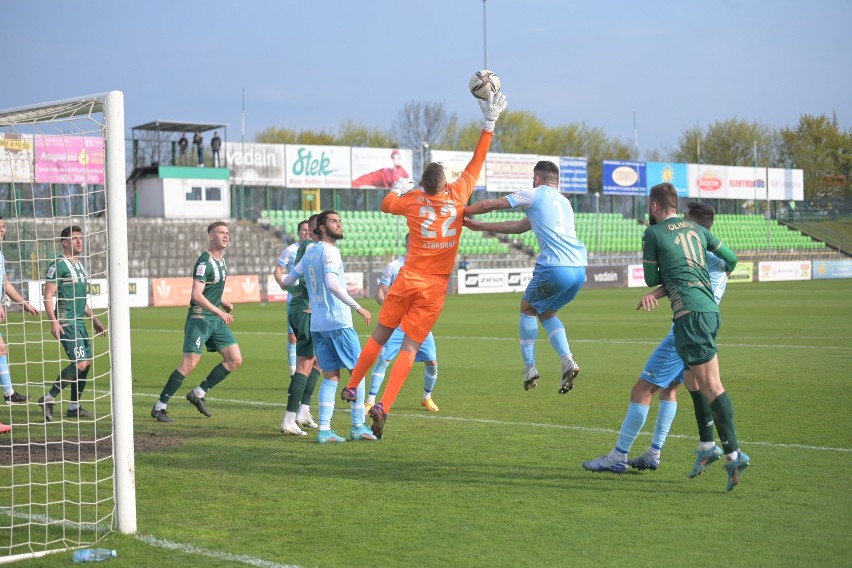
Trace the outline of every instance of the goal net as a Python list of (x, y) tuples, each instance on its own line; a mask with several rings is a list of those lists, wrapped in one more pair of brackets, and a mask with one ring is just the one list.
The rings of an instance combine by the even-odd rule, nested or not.
[[(0, 215), (6, 232), (1, 247), (6, 280), (1, 293), (5, 315), (0, 324), (5, 353), (0, 344), (0, 379), (3, 383), (4, 404), (0, 405), (0, 430), (0, 453), (0, 563), (95, 543), (113, 529), (133, 533), (136, 527), (128, 294), (123, 93), (119, 91), (0, 111)], [(90, 312), (107, 330), (96, 334)], [(58, 325), (50, 318), (45, 305), (56, 307)]]

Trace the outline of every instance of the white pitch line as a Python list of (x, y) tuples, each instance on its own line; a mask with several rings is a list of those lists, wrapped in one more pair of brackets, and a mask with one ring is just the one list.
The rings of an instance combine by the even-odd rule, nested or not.
[[(507, 421), (492, 419), (483, 419), (423, 414), (394, 413), (395, 416), (420, 419), (453, 421), (471, 423), (491, 424), (510, 427), (533, 427), (551, 429), (614, 434), (619, 434), (619, 430), (608, 428), (600, 428), (528, 422)], [(798, 444), (740, 440), (745, 445), (753, 445), (774, 448), (791, 448), (818, 451), (844, 452), (852, 452), (852, 448), (840, 448)], [(214, 398), (206, 397), (207, 402), (217, 402), (262, 407), (281, 408), (287, 405), (283, 403)], [(688, 440), (695, 440), (694, 436), (671, 434), (667, 437)], [(149, 398), (159, 398), (158, 394), (140, 393), (136, 392), (133, 396)], [(639, 435), (651, 437), (652, 433), (643, 431)], [(335, 412), (348, 413), (350, 410), (336, 409)]]
[[(442, 420), (489, 424), (514, 427), (519, 426), (600, 433), (619, 434), (619, 430), (607, 428), (600, 428), (528, 422), (512, 422), (489, 419), (479, 419), (417, 414), (393, 414), (397, 416), (434, 420)], [(776, 448), (790, 448), (820, 451), (845, 452), (852, 452), (852, 448), (840, 448), (795, 444), (790, 444), (770, 442), (760, 442), (740, 440), (743, 445), (752, 445)], [(676, 434), (670, 434), (666, 437), (689, 440), (695, 440), (695, 436)], [(652, 436), (651, 432), (642, 431), (640, 435), (648, 437)]]
[[(818, 345), (820, 346), (788, 345), (780, 344), (776, 343), (772, 344), (747, 344), (727, 343), (723, 341), (717, 343), (721, 347), (738, 348), (805, 349), (852, 350), (852, 347)], [(659, 345), (659, 340), (646, 340), (614, 339), (601, 338), (597, 339), (571, 339), (570, 343), (594, 343), (617, 344)], [(517, 343), (519, 340), (515, 338), (487, 337), (465, 336), (436, 336), (436, 340), (444, 339), (447, 340), (474, 340), (497, 341), (509, 341)], [(537, 341), (542, 342), (547, 340), (541, 338)]]
[(137, 535), (136, 538), (141, 541), (152, 546), (203, 556), (214, 559), (236, 562), (261, 568), (302, 568), (297, 565), (287, 564), (282, 564), (257, 558), (250, 556), (219, 551), (196, 546), (191, 544), (177, 543), (169, 540), (148, 535)]
[(0, 513), (7, 516), (31, 521), (39, 524), (60, 526), (74, 530), (90, 531), (94, 531), (106, 533), (110, 531), (110, 528), (106, 526), (100, 526), (96, 523), (84, 522), (77, 522), (65, 519), (54, 519), (45, 515), (33, 513), (29, 513), (15, 512), (12, 508), (4, 507), (0, 507)]
[[(219, 560), (223, 560), (240, 563), (261, 568), (302, 568), (297, 565), (276, 563), (246, 555), (224, 552), (196, 546), (191, 544), (179, 543), (150, 535), (132, 535), (137, 539), (151, 546), (202, 556)], [(80, 523), (63, 519), (55, 519), (44, 515), (16, 512), (9, 508), (0, 507), (0, 514), (13, 518), (25, 520), (35, 523), (46, 525), (61, 526), (76, 530), (87, 531), (94, 531), (105, 533), (110, 531), (109, 527), (99, 526), (93, 523)], [(79, 547), (57, 549), (51, 552), (62, 552)]]
[[(751, 344), (729, 343), (721, 341), (717, 343), (720, 347), (735, 348), (789, 349), (830, 350), (852, 350), (852, 347), (840, 346), (816, 345), (812, 346), (792, 344)], [(597, 339), (571, 339), (571, 343), (593, 343), (618, 344), (653, 345), (658, 345), (660, 340), (640, 340), (599, 338)], [(504, 337), (470, 336), (442, 336), (436, 336), (436, 340), (461, 340), (502, 341), (516, 343), (520, 340), (515, 337), (510, 338)], [(132, 330), (135, 331), (158, 333), (171, 332), (183, 334), (183, 330), (146, 329), (141, 328)], [(270, 332), (237, 331), (236, 336), (249, 335), (269, 336)], [(840, 339), (832, 337), (810, 337), (805, 339)], [(369, 337), (369, 334), (358, 334), (363, 338)], [(541, 338), (537, 341), (543, 342), (547, 340)], [(767, 339), (773, 339), (769, 336), (763, 337)]]

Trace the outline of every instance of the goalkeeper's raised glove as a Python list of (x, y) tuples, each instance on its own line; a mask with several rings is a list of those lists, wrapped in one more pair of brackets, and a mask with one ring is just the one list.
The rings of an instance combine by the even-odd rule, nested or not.
[(407, 193), (415, 189), (415, 185), (414, 181), (410, 178), (401, 178), (395, 182), (392, 186), (391, 191), (399, 196), (405, 195)]
[(488, 131), (493, 132), (500, 114), (507, 108), (507, 102), (505, 96), (500, 92), (495, 93), (490, 93), (488, 100), (478, 100), (484, 118), (483, 123), (483, 129)]

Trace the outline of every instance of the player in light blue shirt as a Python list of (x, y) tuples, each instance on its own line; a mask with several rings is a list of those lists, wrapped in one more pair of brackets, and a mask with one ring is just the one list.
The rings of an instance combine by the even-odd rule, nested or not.
[[(307, 220), (303, 220), (298, 223), (297, 228), (297, 241), (284, 248), (277, 259), (275, 268), (273, 274), (276, 282), (281, 282), (285, 271), (288, 273), (293, 270), (296, 263), (296, 257), (299, 246), (305, 241), (310, 238), (310, 234)], [(297, 339), (293, 329), (288, 323), (288, 358), (291, 376), (295, 373), (296, 369), (297, 357), (296, 349)], [(289, 308), (290, 297), (289, 292), (287, 302)]]
[(575, 298), (585, 280), (587, 253), (585, 246), (576, 236), (573, 208), (570, 202), (558, 190), (559, 170), (555, 163), (539, 160), (533, 171), (533, 188), (495, 199), (482, 200), (464, 209), (466, 216), (515, 207), (525, 209), (526, 217), (520, 221), (482, 222), (465, 217), (465, 226), (471, 229), (506, 234), (517, 234), (532, 230), (536, 235), (541, 251), (537, 259), (532, 279), (528, 285), (521, 303), (519, 327), (521, 352), (524, 360), (523, 383), (526, 391), (536, 387), (539, 373), (535, 366), (535, 345), (538, 335), (538, 321), (542, 322), (551, 344), (561, 358), (562, 378), (559, 393), (563, 395), (572, 389), (580, 368), (573, 359), (564, 327), (556, 312)]
[[(438, 371), (435, 340), (431, 330), (415, 355), (415, 362), (421, 362), (425, 363), (424, 376), (424, 389), (421, 404), (428, 412), (438, 412), (439, 408), (432, 399), (432, 393), (438, 377)], [(371, 375), (369, 391), (365, 405), (367, 411), (374, 405), (377, 394), (384, 379), (387, 367), (400, 351), (405, 334), (400, 325), (394, 331), (383, 347)], [(376, 301), (381, 305), (404, 264), (407, 255), (402, 255), (389, 263), (381, 275), (375, 297)], [(407, 252), (410, 240), (407, 233), (404, 240)]]
[[(318, 443), (343, 442), (347, 440), (330, 429), (341, 368), (352, 371), (362, 350), (354, 328), (351, 311), (356, 310), (369, 325), (372, 315), (354, 300), (347, 291), (343, 262), (336, 242), (343, 238), (343, 224), (337, 212), (329, 210), (322, 212), (318, 218), (315, 233), (318, 238), (317, 244), (307, 250), (299, 262), (281, 283), (285, 286), (293, 285), (297, 279), (304, 278), (307, 288), (312, 312), (310, 329), (318, 362), (324, 376), (318, 395), (319, 417), (319, 430), (317, 438)], [(351, 404), (350, 440), (377, 440), (370, 428), (365, 427), (364, 386), (363, 380), (357, 391), (356, 400)]]
[[(660, 343), (650, 357), (631, 391), (631, 399), (614, 449), (608, 454), (582, 464), (589, 471), (623, 473), (628, 468), (656, 470), (660, 464), (660, 453), (676, 414), (677, 407), (676, 392), (681, 383), (686, 382), (695, 407), (703, 409), (696, 413), (700, 434), (699, 453), (703, 452), (689, 476), (694, 477), (703, 472), (706, 467), (721, 457), (721, 448), (716, 447), (713, 436), (713, 422), (703, 417), (713, 416), (705, 397), (698, 391), (690, 372), (684, 368), (683, 360), (676, 351), (672, 325), (668, 334)], [(645, 424), (653, 396), (658, 391), (660, 403), (650, 446), (646, 451), (630, 460), (626, 459), (634, 441)], [(707, 252), (706, 259), (712, 290), (716, 303), (720, 303), (725, 292), (728, 279), (725, 262), (714, 254)], [(684, 217), (710, 230), (715, 216), (713, 209), (706, 204), (691, 202)], [(657, 307), (659, 299), (666, 295), (665, 287), (661, 286), (643, 297), (636, 309), (652, 310)]]

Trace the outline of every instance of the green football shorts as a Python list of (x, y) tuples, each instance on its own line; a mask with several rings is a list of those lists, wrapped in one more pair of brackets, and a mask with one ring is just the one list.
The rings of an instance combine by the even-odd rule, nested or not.
[(297, 339), (296, 348), (296, 356), (309, 358), (314, 357), (315, 353), (310, 330), (311, 320), (311, 313), (302, 311), (288, 312), (288, 317), (289, 323)]
[(60, 339), (62, 346), (70, 361), (75, 362), (84, 361), (93, 359), (93, 350), (91, 341), (84, 321), (77, 321), (63, 327), (60, 335)]
[(718, 351), (716, 338), (721, 322), (721, 315), (717, 312), (690, 312), (674, 320), (674, 337), (676, 351), (687, 366), (704, 364), (712, 360)]
[(238, 342), (228, 326), (220, 317), (208, 318), (192, 316), (187, 318), (185, 326), (185, 335), (183, 347), (183, 353), (202, 354), (202, 344), (211, 352), (217, 352)]

